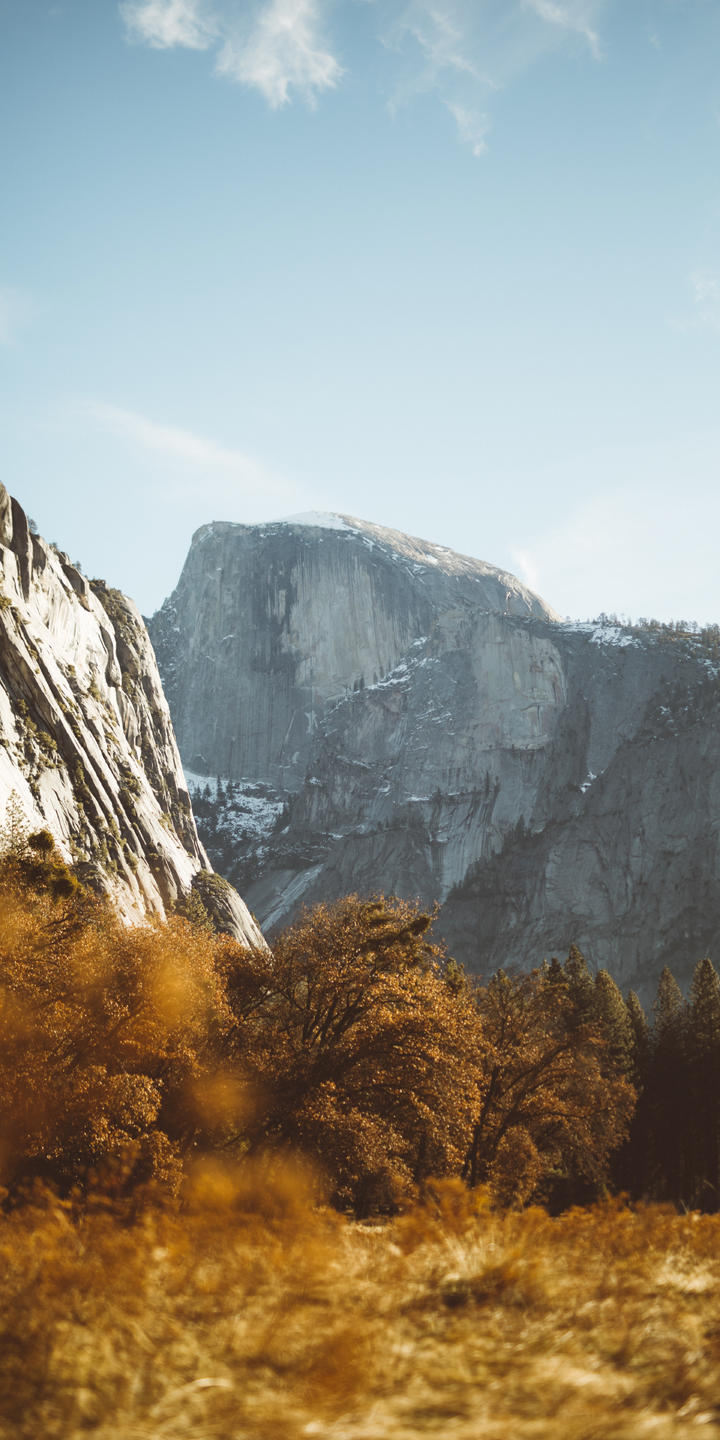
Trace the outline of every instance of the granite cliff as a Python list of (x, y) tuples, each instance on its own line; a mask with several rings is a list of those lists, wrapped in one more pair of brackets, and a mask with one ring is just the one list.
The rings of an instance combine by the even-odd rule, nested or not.
[(100, 581), (89, 582), (66, 556), (34, 533), (21, 506), (0, 485), (0, 823), (13, 792), (28, 830), (49, 829), (62, 856), (73, 864), (80, 878), (110, 899), (127, 919), (160, 916), (195, 890), (220, 926), (249, 943), (263, 943), (252, 917), (232, 887), (213, 874), (198, 836), (165, 698), (145, 625), (132, 602)]
[(442, 905), (439, 924), (454, 953), (475, 971), (535, 963), (575, 942), (622, 983), (649, 992), (663, 963), (686, 979), (701, 954), (720, 954), (720, 784), (717, 765), (718, 637), (654, 628), (566, 624), (512, 576), (437, 546), (346, 517), (311, 516), (266, 526), (208, 525), (196, 533), (176, 591), (149, 624), (203, 834), (214, 862), (240, 884), (264, 926), (289, 920), (299, 905), (352, 892), (392, 891)]

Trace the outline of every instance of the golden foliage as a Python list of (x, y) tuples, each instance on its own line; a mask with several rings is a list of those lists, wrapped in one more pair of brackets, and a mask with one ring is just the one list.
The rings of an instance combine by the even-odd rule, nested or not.
[(324, 1171), (337, 1204), (350, 1204), (358, 1214), (394, 1206), (427, 1176), (459, 1172), (479, 1100), (477, 1064), (482, 1030), (471, 996), (446, 982), (440, 952), (427, 938), (431, 917), (396, 899), (366, 902), (350, 897), (332, 906), (318, 906), (279, 937), (272, 957), (254, 952), (227, 952), (225, 969), (228, 998), (237, 1018), (232, 1048), (262, 1100), (256, 1116), (254, 1142), (286, 1145), (311, 1155)]
[(209, 938), (183, 922), (127, 929), (102, 905), (56, 898), (49, 890), (34, 891), (6, 876), (0, 908), (0, 1105), (3, 1119), (0, 1182), (10, 1189), (39, 1175), (66, 1187), (114, 1159), (129, 1181), (155, 1177), (172, 1186), (179, 1180), (181, 1154), (196, 1137), (227, 1118), (204, 1114), (194, 1095), (200, 1075), (217, 1070), (219, 1045), (229, 1020)]
[[(671, 1440), (720, 1423), (716, 1380), (720, 1354), (720, 1219), (611, 1205), (552, 1218), (542, 1209), (498, 1209), (531, 1198), (560, 1173), (599, 1174), (625, 1124), (633, 1096), (593, 1015), (579, 1013), (563, 973), (497, 980), (477, 993), (428, 940), (430, 917), (396, 900), (320, 906), (280, 938), (274, 955), (249, 952), (184, 921), (126, 929), (104, 906), (55, 881), (55, 860), (40, 848), (35, 888), (15, 857), (0, 865), (0, 1177), (0, 1440), (302, 1440), (416, 1440), (420, 1435), (456, 1440)], [(328, 1192), (338, 1206), (404, 1212), (381, 1224), (351, 1223), (320, 1203)], [(468, 1188), (457, 1175), (464, 1161), (484, 1184)]]
[(310, 911), (278, 938), (274, 952), (250, 951), (185, 920), (127, 928), (99, 901), (57, 887), (51, 841), (36, 885), (29, 887), (23, 861), (9, 856), (0, 866), (0, 1183), (14, 1194), (35, 1177), (51, 1181), (65, 1194), (100, 1168), (116, 1193), (152, 1181), (176, 1191), (187, 1160), (215, 1148), (234, 1155), (290, 1150), (311, 1158), (335, 1204), (363, 1215), (404, 1204), (428, 1178), (464, 1174), (471, 1185), (486, 1183), (498, 1204), (525, 1203), (574, 1170), (602, 1183), (610, 1152), (623, 1135), (635, 1092), (614, 1068), (598, 1026), (575, 1017), (565, 981), (541, 972), (512, 980), (502, 974), (477, 991), (428, 939), (431, 917), (399, 899), (362, 901), (355, 897)]
[[(581, 1178), (589, 1185), (602, 1190), (611, 1153), (626, 1135), (635, 1100), (635, 1091), (619, 1067), (600, 1020), (593, 1016), (590, 999), (580, 1012), (566, 974), (555, 961), (554, 967), (512, 977), (500, 971), (475, 997), (482, 1024), (482, 1044), (479, 1051), (481, 1097), (464, 1171), (470, 1184), (486, 1183), (499, 1204), (525, 1203), (532, 1198), (546, 1198), (554, 1186)], [(569, 967), (581, 960), (578, 952), (571, 952)]]

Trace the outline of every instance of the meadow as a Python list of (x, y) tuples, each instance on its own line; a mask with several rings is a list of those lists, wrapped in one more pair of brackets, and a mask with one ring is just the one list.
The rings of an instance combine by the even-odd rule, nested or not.
[(289, 1161), (235, 1167), (207, 1160), (190, 1177), (183, 1210), (152, 1203), (133, 1215), (102, 1196), (78, 1210), (43, 1191), (4, 1220), (0, 1229), (0, 1434), (4, 1440), (112, 1440), (409, 1440), (429, 1436), (460, 1440), (638, 1440), (714, 1433), (720, 1423), (720, 1219), (656, 1206), (631, 1208), (619, 1202), (570, 1210), (553, 1219), (541, 1208), (499, 1213), (455, 1180), (437, 1182), (413, 1208), (389, 1220), (359, 1223), (318, 1205), (310, 1173)]

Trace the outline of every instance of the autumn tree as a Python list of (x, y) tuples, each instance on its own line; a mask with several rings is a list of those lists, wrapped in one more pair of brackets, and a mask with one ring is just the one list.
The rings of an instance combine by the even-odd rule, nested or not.
[(482, 1025), (481, 1062), (481, 1102), (475, 1120), (464, 1172), (469, 1184), (487, 1183), (501, 1202), (508, 1203), (550, 1196), (562, 1185), (579, 1178), (595, 1189), (605, 1183), (609, 1157), (626, 1133), (635, 1093), (612, 1056), (600, 1022), (592, 1015), (593, 985), (578, 951), (570, 956), (568, 975), (558, 962), (528, 975), (510, 976), (500, 971), (477, 995), (477, 1005)]
[(32, 887), (12, 873), (3, 877), (0, 886), (0, 1183), (11, 1191), (37, 1176), (66, 1189), (112, 1161), (122, 1164), (133, 1183), (153, 1176), (172, 1186), (179, 1180), (182, 1158), (193, 1145), (206, 1144), (226, 1120), (210, 1114), (205, 1090), (222, 1067), (222, 1035), (231, 1022), (215, 967), (212, 940), (184, 922), (128, 928), (106, 906), (87, 897), (56, 895), (51, 884)]
[(227, 996), (237, 1018), (232, 1048), (259, 1100), (251, 1135), (253, 1146), (289, 1146), (315, 1158), (326, 1172), (335, 1202), (365, 1213), (372, 1207), (390, 1207), (426, 1177), (459, 1170), (479, 1096), (477, 1083), (480, 1030), (476, 1009), (454, 971), (447, 977), (440, 951), (429, 939), (431, 916), (395, 898), (365, 901), (350, 897), (331, 906), (319, 905), (278, 937), (272, 956), (229, 948), (226, 963)]

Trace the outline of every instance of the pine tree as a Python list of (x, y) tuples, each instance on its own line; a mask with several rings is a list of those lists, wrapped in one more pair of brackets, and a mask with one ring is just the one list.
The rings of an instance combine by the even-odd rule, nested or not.
[(628, 994), (627, 1001), (627, 1008), (633, 1034), (633, 1069), (632, 1080), (638, 1089), (642, 1089), (646, 1083), (650, 1041), (650, 1032), (647, 1017), (640, 1001), (635, 991), (631, 990)]
[(5, 823), (0, 828), (0, 855), (16, 860), (22, 859), (27, 852), (28, 844), (28, 826), (23, 805), (17, 792), (13, 788), (8, 797), (5, 809)]
[(589, 1021), (593, 1013), (594, 991), (593, 979), (588, 969), (586, 961), (580, 949), (572, 944), (563, 968), (570, 1003), (575, 1023), (583, 1024)]
[(674, 977), (667, 966), (663, 968), (659, 978), (657, 994), (653, 1007), (654, 1019), (654, 1045), (674, 1044), (684, 1025), (686, 1010), (685, 1001)]
[(692, 1124), (694, 1175), (695, 1182), (693, 1203), (705, 1209), (717, 1210), (720, 1199), (720, 979), (710, 959), (706, 958), (697, 963), (695, 970), (690, 995), (688, 1047), (690, 1113)]
[(617, 985), (608, 972), (603, 969), (595, 976), (592, 1010), (594, 1020), (598, 1024), (605, 1043), (607, 1061), (616, 1072), (632, 1080), (634, 1049), (634, 1035), (629, 1010)]
[(689, 1131), (687, 1027), (687, 1008), (681, 992), (670, 970), (666, 966), (660, 976), (654, 1008), (654, 1020), (647, 1089), (651, 1173), (649, 1177), (652, 1194), (657, 1198), (689, 1204), (692, 1188), (692, 1157)]
[(618, 1189), (628, 1191), (634, 1198), (639, 1198), (647, 1192), (650, 1182), (650, 1123), (647, 1086), (650, 1055), (650, 1030), (647, 1018), (637, 994), (631, 990), (628, 994), (626, 1005), (632, 1038), (631, 1066), (628, 1077), (637, 1093), (636, 1109), (631, 1123), (630, 1134), (626, 1143), (616, 1157), (613, 1169), (613, 1178)]

